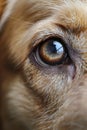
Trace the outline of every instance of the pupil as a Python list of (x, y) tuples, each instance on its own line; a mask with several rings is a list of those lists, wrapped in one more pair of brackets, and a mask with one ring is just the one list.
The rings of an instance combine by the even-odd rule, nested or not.
[(49, 54), (62, 54), (64, 51), (63, 47), (60, 42), (56, 41), (50, 41), (50, 42), (47, 47), (47, 50)]

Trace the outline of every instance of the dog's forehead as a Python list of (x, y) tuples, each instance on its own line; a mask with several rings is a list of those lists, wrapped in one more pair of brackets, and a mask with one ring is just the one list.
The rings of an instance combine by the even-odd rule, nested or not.
[[(41, 0), (22, 0), (21, 2), (17, 1), (18, 4), (17, 4), (14, 6), (18, 8), (18, 14), (19, 12), (23, 12), (19, 14), (26, 17), (24, 17), (24, 18), (30, 21), (31, 19), (36, 22), (36, 21), (41, 20), (47, 17), (51, 16), (55, 16), (56, 20), (61, 23), (61, 24), (69, 29), (69, 28), (76, 31), (77, 29), (81, 29), (81, 31), (83, 31), (87, 29), (87, 0), (76, 0), (78, 1), (73, 0), (67, 1), (69, 0), (47, 0), (49, 1), (43, 0), (45, 1)], [(18, 7), (16, 6), (18, 5)]]
[[(21, 2), (17, 0), (1, 0), (0, 4), (1, 6), (0, 10), (1, 9), (4, 8), (4, 3), (7, 3), (7, 7), (8, 6), (6, 10), (5, 9), (5, 14), (8, 15), (9, 15), (13, 12), (16, 11), (16, 15), (14, 16), (15, 18), (17, 14), (18, 15), (20, 15), (20, 17), (24, 17), (25, 21), (26, 19), (30, 21), (31, 19), (36, 22), (37, 20), (44, 19), (46, 17), (50, 16), (55, 15), (57, 20), (66, 27), (73, 29), (74, 27), (74, 29), (81, 28), (81, 30), (86, 29), (87, 27), (87, 0), (76, 0), (78, 1), (73, 0), (67, 1), (69, 0), (47, 0), (49, 1), (43, 0), (45, 1), (41, 0), (21, 0)], [(6, 16), (5, 16), (6, 18), (8, 17)], [(2, 14), (2, 11), (0, 11), (1, 12)]]

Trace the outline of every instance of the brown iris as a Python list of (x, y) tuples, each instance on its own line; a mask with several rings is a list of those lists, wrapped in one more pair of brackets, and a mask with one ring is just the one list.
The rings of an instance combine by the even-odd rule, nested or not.
[(62, 63), (65, 58), (66, 53), (65, 52), (65, 46), (64, 48), (63, 43), (61, 39), (49, 39), (47, 40), (40, 45), (38, 49), (38, 53), (40, 58), (43, 62), (47, 64), (52, 65), (62, 64)]

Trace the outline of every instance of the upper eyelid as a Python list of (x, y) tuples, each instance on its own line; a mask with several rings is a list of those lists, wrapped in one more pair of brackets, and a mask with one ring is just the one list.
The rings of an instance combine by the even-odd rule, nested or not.
[(63, 40), (65, 44), (65, 41), (63, 37), (61, 35), (57, 34), (50, 32), (52, 33), (46, 34), (45, 33), (42, 37), (38, 37), (38, 35), (35, 40), (33, 42), (33, 48), (34, 48), (40, 44), (41, 43), (47, 40), (48, 39), (56, 38), (57, 40), (59, 38)]

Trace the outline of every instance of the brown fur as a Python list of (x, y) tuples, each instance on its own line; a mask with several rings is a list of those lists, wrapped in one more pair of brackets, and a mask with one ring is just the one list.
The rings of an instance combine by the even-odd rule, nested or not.
[[(1, 110), (1, 114), (2, 130), (87, 130), (87, 103), (86, 105), (87, 97), (87, 0), (76, 0), (78, 1), (70, 0), (20, 0), (22, 1), (17, 0), (16, 4), (13, 8), (10, 15), (7, 19), (0, 31), (0, 80)], [(33, 58), (32, 53), (33, 48), (39, 44), (44, 38), (49, 37), (56, 37), (61, 36), (66, 42), (67, 46), (72, 62), (69, 64), (58, 66), (49, 66), (48, 68), (39, 66)], [(1, 12), (4, 12), (3, 3), (5, 3), (5, 0), (0, 0), (0, 10), (1, 20), (3, 16)]]

